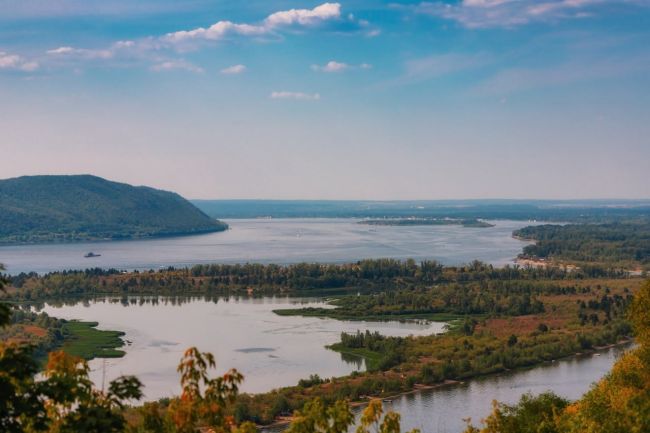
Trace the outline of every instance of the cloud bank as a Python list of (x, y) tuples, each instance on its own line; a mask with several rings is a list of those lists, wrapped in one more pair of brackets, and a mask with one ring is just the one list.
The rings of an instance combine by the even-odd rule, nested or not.
[(328, 21), (341, 20), (341, 5), (337, 3), (324, 3), (312, 9), (294, 9), (272, 13), (259, 24), (235, 23), (228, 21), (219, 21), (206, 28), (202, 27), (189, 30), (183, 30), (169, 33), (162, 37), (163, 41), (171, 43), (180, 43), (192, 40), (208, 40), (213, 41), (220, 40), (232, 35), (249, 36), (260, 36), (269, 34), (280, 28), (293, 26), (304, 27), (313, 27)]

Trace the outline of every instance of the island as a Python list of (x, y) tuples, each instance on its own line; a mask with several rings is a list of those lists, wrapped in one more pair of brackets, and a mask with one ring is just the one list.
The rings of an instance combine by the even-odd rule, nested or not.
[(411, 217), (407, 218), (393, 218), (371, 219), (366, 219), (358, 222), (362, 224), (377, 226), (428, 226), (451, 225), (460, 225), (464, 227), (479, 228), (485, 228), (494, 227), (494, 225), (478, 219), (462, 219), (440, 218), (422, 218)]

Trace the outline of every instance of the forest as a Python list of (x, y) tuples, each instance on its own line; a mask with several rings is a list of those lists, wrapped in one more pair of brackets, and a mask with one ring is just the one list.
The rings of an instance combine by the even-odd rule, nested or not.
[(299, 295), (303, 294), (326, 295), (340, 295), (348, 293), (390, 291), (405, 289), (420, 289), (440, 284), (497, 281), (501, 284), (508, 281), (575, 280), (594, 278), (622, 278), (628, 275), (624, 270), (598, 265), (586, 265), (577, 270), (569, 271), (554, 267), (533, 267), (507, 266), (500, 268), (476, 261), (464, 266), (445, 266), (435, 261), (423, 261), (418, 263), (413, 260), (374, 259), (348, 264), (329, 264), (303, 263), (291, 265), (238, 264), (234, 265), (220, 264), (197, 265), (187, 268), (126, 272), (114, 269), (94, 269), (54, 272), (43, 275), (24, 273), (10, 277), (11, 285), (1, 298), (17, 301), (34, 301), (63, 297), (109, 295), (150, 294), (174, 296), (181, 295)]
[(524, 247), (522, 257), (551, 259), (559, 262), (574, 263), (580, 266), (586, 264), (597, 264), (634, 269), (639, 268), (646, 269), (650, 268), (650, 220), (644, 218), (637, 221), (614, 222), (602, 224), (591, 224), (543, 225), (525, 227), (514, 232), (515, 236), (524, 239), (534, 240), (535, 244)]
[(212, 232), (226, 230), (228, 225), (209, 217), (178, 194), (146, 187), (136, 187), (126, 184), (113, 182), (91, 175), (69, 176), (25, 176), (18, 178), (0, 180), (0, 244), (119, 239), (127, 239)]

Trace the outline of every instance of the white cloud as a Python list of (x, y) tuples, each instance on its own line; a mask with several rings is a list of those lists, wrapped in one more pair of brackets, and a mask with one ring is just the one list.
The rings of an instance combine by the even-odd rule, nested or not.
[(68, 46), (62, 46), (55, 49), (48, 50), (46, 53), (51, 56), (72, 56), (87, 59), (109, 59), (113, 57), (115, 53), (113, 49), (99, 49), (97, 50), (93, 49), (75, 48)]
[(135, 46), (135, 42), (131, 40), (128, 40), (124, 41), (119, 41), (114, 44), (115, 48), (130, 48)]
[(359, 64), (358, 66), (352, 65), (345, 63), (332, 60), (328, 62), (324, 65), (311, 65), (311, 69), (315, 71), (330, 73), (342, 72), (351, 69), (371, 69), (372, 65), (365, 63)]
[(220, 21), (207, 28), (200, 27), (190, 30), (185, 30), (169, 33), (162, 37), (163, 42), (177, 43), (192, 40), (221, 40), (231, 35), (252, 36), (260, 36), (270, 33), (276, 28), (296, 25), (306, 27), (312, 26), (326, 21), (340, 19), (341, 15), (340, 11), (341, 5), (337, 3), (325, 3), (312, 9), (294, 9), (276, 12), (270, 15), (260, 24), (235, 23), (230, 21)]
[[(311, 9), (291, 9), (272, 13), (260, 21), (252, 23), (238, 23), (225, 20), (219, 21), (210, 26), (178, 31), (159, 36), (155, 35), (133, 40), (123, 40), (113, 43), (105, 48), (81, 48), (70, 46), (55, 47), (47, 51), (46, 62), (62, 65), (87, 61), (112, 61), (121, 66), (130, 65), (153, 64), (152, 70), (163, 70), (165, 64), (170, 68), (183, 68), (177, 61), (169, 60), (160, 54), (166, 50), (173, 49), (178, 52), (195, 49), (200, 42), (219, 41), (234, 37), (281, 37), (281, 29), (290, 29), (315, 27), (327, 22), (331, 24), (326, 28), (346, 32), (354, 31), (363, 34), (374, 31), (367, 21), (358, 19), (351, 15), (342, 16), (340, 3), (324, 3)], [(231, 69), (227, 68), (221, 72), (227, 74), (241, 73), (245, 70), (240, 68)], [(24, 67), (37, 67), (35, 63)]]
[(317, 65), (312, 65), (312, 69), (316, 71), (329, 72), (341, 72), (346, 70), (350, 68), (350, 65), (343, 63), (335, 61), (330, 61), (323, 66)]
[(274, 91), (268, 96), (272, 99), (281, 99), (304, 100), (320, 100), (320, 93), (305, 93), (301, 92), (279, 91)]
[(342, 6), (338, 3), (325, 3), (312, 9), (293, 9), (286, 11), (282, 11), (274, 13), (268, 16), (265, 21), (267, 27), (287, 26), (296, 24), (304, 26), (314, 25), (327, 20), (340, 18), (341, 14), (340, 10)]
[(169, 33), (163, 37), (163, 40), (174, 43), (194, 39), (217, 40), (221, 39), (231, 34), (235, 34), (247, 36), (262, 35), (269, 31), (264, 27), (246, 24), (238, 24), (227, 21), (220, 21), (207, 28), (200, 27), (189, 31), (180, 31)]
[(241, 74), (247, 70), (246, 66), (241, 64), (237, 64), (220, 70), (221, 74), (232, 75)]
[(154, 65), (151, 68), (151, 70), (158, 72), (174, 70), (183, 70), (195, 73), (203, 73), (204, 69), (198, 66), (192, 64), (184, 60), (167, 60)]
[(583, 18), (591, 15), (586, 10), (601, 5), (609, 4), (650, 6), (649, 0), (463, 0), (459, 2), (450, 3), (441, 1), (420, 3), (414, 10), (419, 13), (435, 16), (456, 21), (468, 28), (514, 27), (534, 22), (551, 21), (570, 18)]
[(34, 61), (30, 61), (20, 56), (15, 54), (11, 54), (4, 52), (0, 51), (0, 70), (13, 70), (27, 72), (33, 72), (39, 68), (38, 62)]

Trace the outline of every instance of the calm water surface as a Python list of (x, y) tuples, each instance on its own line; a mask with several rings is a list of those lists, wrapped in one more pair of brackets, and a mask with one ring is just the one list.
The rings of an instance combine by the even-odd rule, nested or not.
[(192, 346), (215, 354), (220, 373), (230, 368), (236, 368), (246, 376), (242, 389), (248, 392), (261, 392), (284, 386), (294, 385), (301, 379), (315, 373), (323, 377), (342, 376), (366, 367), (361, 359), (343, 359), (341, 355), (324, 347), (338, 341), (341, 332), (352, 332), (369, 330), (392, 336), (426, 335), (443, 331), (444, 323), (356, 322), (317, 318), (277, 316), (272, 310), (282, 308), (295, 308), (298, 303), (307, 306), (326, 306), (322, 301), (295, 298), (221, 299), (216, 302), (195, 298), (178, 301), (167, 298), (144, 298), (134, 297), (123, 303), (119, 299), (84, 302), (64, 306), (47, 304), (43, 310), (55, 317), (99, 322), (99, 329), (123, 330), (131, 344), (125, 347), (127, 354), (124, 358), (90, 361), (92, 379), (100, 385), (105, 371), (107, 381), (123, 374), (136, 375), (144, 382), (146, 398), (153, 399), (178, 394), (180, 390), (176, 368), (184, 350)]
[(522, 395), (528, 392), (537, 394), (550, 390), (566, 398), (573, 400), (577, 399), (588, 390), (591, 384), (603, 377), (611, 368), (616, 359), (626, 349), (620, 348), (612, 348), (598, 354), (558, 361), (528, 370), (502, 375), (473, 380), (461, 385), (406, 395), (385, 404), (385, 409), (398, 411), (402, 416), (402, 425), (404, 429), (418, 428), (424, 433), (461, 433), (466, 426), (462, 419), (470, 417), (476, 425), (490, 413), (492, 399), (511, 404), (517, 402)]
[[(364, 258), (435, 259), (447, 265), (464, 264), (476, 259), (498, 265), (510, 263), (527, 243), (511, 238), (512, 231), (531, 223), (523, 221), (493, 221), (495, 228), (466, 228), (459, 226), (414, 226), (410, 227), (361, 225), (356, 219), (240, 219), (227, 221), (232, 229), (225, 232), (191, 236), (148, 240), (9, 246), (0, 247), (0, 263), (4, 263), (11, 274), (33, 271), (41, 273), (58, 270), (94, 267), (125, 269), (153, 269), (170, 266), (184, 266), (202, 263), (239, 263), (250, 262), (287, 264), (305, 261), (332, 263), (353, 262)], [(102, 255), (95, 258), (82, 257), (91, 251)]]
[[(620, 347), (602, 351), (598, 354), (558, 361), (528, 370), (471, 380), (466, 383), (404, 395), (383, 403), (385, 411), (393, 410), (401, 414), (402, 432), (417, 428), (423, 433), (461, 433), (467, 428), (463, 419), (470, 418), (476, 426), (491, 412), (493, 399), (509, 404), (515, 404), (524, 393), (538, 394), (549, 390), (570, 400), (578, 399), (597, 381), (609, 371), (616, 360), (625, 349)], [(265, 428), (264, 433), (281, 433), (286, 427)], [(356, 413), (358, 419), (361, 412), (360, 408)]]

